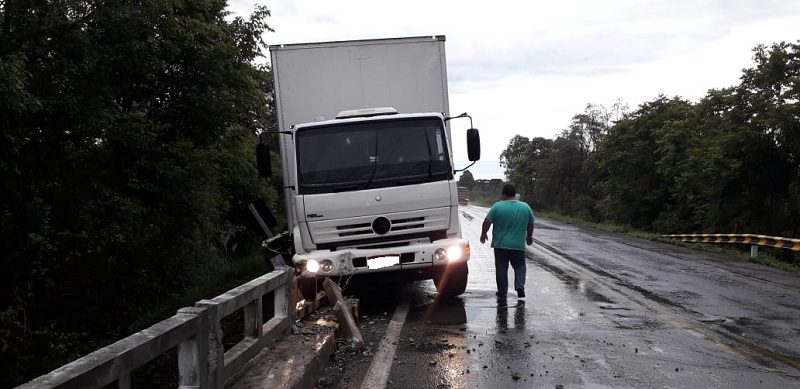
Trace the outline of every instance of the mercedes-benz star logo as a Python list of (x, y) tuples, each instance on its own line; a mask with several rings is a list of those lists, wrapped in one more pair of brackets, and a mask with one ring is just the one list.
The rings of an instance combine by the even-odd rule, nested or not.
[(373, 221), (371, 226), (374, 232), (379, 235), (383, 235), (389, 232), (391, 228), (391, 222), (385, 217), (378, 217)]

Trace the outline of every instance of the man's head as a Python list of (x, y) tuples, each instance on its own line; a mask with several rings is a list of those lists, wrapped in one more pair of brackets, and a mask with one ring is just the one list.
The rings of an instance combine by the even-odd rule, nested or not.
[(510, 184), (505, 184), (502, 189), (502, 190), (501, 194), (503, 199), (506, 200), (514, 199), (516, 194), (516, 191), (514, 186)]

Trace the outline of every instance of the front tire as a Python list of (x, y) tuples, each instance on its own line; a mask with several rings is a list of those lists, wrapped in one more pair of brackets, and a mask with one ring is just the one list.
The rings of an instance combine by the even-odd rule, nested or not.
[(443, 271), (438, 276), (434, 278), (434, 282), (439, 293), (445, 297), (457, 297), (465, 292), (468, 280), (468, 266), (466, 262), (447, 265)]

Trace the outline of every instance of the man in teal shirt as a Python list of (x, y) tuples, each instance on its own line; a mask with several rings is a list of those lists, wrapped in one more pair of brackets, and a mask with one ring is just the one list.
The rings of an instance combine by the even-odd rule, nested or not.
[(508, 267), (510, 263), (514, 270), (515, 277), (514, 286), (520, 300), (525, 298), (525, 282), (526, 276), (525, 253), (525, 244), (532, 245), (533, 241), (532, 235), (534, 227), (535, 216), (528, 204), (515, 199), (516, 193), (514, 185), (506, 184), (502, 189), (502, 201), (496, 203), (492, 206), (483, 223), (480, 243), (486, 243), (488, 229), (493, 225), (491, 246), (495, 253), (496, 280), (498, 289), (497, 296), (505, 298), (508, 288)]

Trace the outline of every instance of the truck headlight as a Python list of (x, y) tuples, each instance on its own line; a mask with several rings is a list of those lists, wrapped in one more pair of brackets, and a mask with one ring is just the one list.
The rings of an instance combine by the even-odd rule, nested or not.
[(458, 246), (453, 246), (447, 249), (447, 258), (450, 260), (457, 260), (462, 258), (463, 253), (463, 249), (460, 246), (456, 245)]
[(313, 273), (317, 273), (320, 269), (320, 264), (318, 261), (314, 260), (308, 260), (305, 267), (307, 271)]
[(440, 248), (435, 251), (433, 255), (433, 259), (436, 261), (442, 261), (446, 259), (447, 259), (447, 251), (444, 249)]
[(326, 259), (327, 260), (323, 260), (320, 264), (320, 268), (322, 272), (327, 272), (325, 273), (332, 271), (334, 264), (332, 260)]

